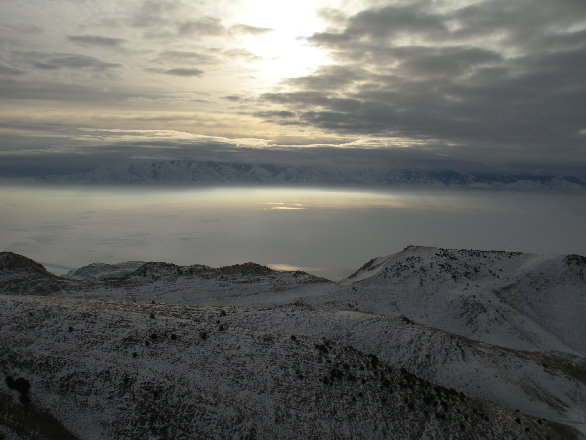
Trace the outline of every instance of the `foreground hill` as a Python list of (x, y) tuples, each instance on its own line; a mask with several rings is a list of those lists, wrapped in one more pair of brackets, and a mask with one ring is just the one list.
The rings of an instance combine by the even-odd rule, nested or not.
[[(52, 438), (63, 438), (63, 431), (73, 438), (366, 438), (494, 439), (513, 438), (577, 438), (578, 434), (570, 428), (503, 409), (428, 382), (352, 348), (322, 339), (251, 330), (222, 323), (224, 313), (218, 308), (207, 308), (205, 320), (154, 314), (139, 305), (106, 303), (45, 297), (3, 295), (1, 299), (0, 320), (2, 324), (1, 367), (6, 378), (0, 389), (0, 397), (5, 404), (0, 419), (4, 430), (30, 439), (39, 412), (45, 421), (56, 419), (61, 430)], [(11, 395), (20, 399), (20, 404), (10, 399)]]
[(341, 290), (336, 283), (301, 271), (291, 272), (277, 271), (255, 263), (247, 263), (215, 268), (203, 265), (180, 266), (162, 262), (130, 262), (115, 264), (94, 263), (72, 271), (62, 277), (51, 274), (40, 264), (23, 256), (8, 252), (0, 252), (0, 293), (38, 294), (136, 301), (161, 301), (179, 304), (267, 304), (286, 303), (297, 296), (313, 295)]
[[(326, 338), (342, 345), (351, 346), (363, 352), (373, 354), (383, 361), (398, 368), (403, 368), (423, 379), (499, 405), (535, 416), (566, 423), (582, 423), (586, 406), (586, 358), (559, 352), (514, 350), (483, 343), (412, 322), (404, 318), (395, 318), (344, 310), (314, 310), (301, 306), (286, 306), (277, 308), (251, 308), (231, 307), (223, 323), (251, 329)], [(189, 308), (190, 316), (198, 317), (203, 312)], [(165, 310), (166, 306), (162, 305), (158, 308)]]
[[(0, 433), (17, 433), (26, 438), (170, 438), (581, 438), (570, 426), (586, 433), (586, 364), (580, 339), (586, 310), (583, 256), (546, 257), (526, 254), (410, 247), (395, 255), (372, 260), (340, 284), (302, 272), (280, 272), (252, 263), (217, 268), (141, 262), (88, 265), (59, 278), (28, 258), (13, 253), (0, 253), (0, 330), (2, 334), (0, 366), (5, 377), (0, 390)], [(35, 429), (45, 432), (45, 437), (30, 434)]]

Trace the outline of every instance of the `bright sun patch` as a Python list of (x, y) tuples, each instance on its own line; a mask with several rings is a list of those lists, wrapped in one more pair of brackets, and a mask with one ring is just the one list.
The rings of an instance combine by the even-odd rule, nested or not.
[(276, 81), (287, 78), (310, 74), (319, 65), (328, 64), (329, 60), (326, 52), (309, 44), (306, 39), (323, 28), (324, 24), (316, 12), (315, 2), (303, 1), (289, 3), (261, 0), (251, 3), (240, 19), (246, 22), (252, 22), (257, 26), (273, 29), (272, 31), (259, 35), (246, 36), (243, 41), (245, 48), (260, 58), (257, 64), (260, 76), (264, 79)]

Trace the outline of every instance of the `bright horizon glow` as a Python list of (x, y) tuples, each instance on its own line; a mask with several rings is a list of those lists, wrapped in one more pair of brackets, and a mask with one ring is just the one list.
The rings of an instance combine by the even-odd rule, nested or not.
[(58, 216), (74, 203), (76, 211), (80, 205), (92, 210), (106, 205), (111, 209), (122, 210), (139, 202), (145, 209), (176, 208), (187, 208), (196, 206), (212, 206), (218, 208), (244, 207), (266, 211), (275, 210), (338, 209), (388, 207), (396, 208), (414, 207), (412, 194), (404, 191), (381, 191), (347, 189), (273, 187), (209, 187), (205, 188), (118, 186), (114, 187), (26, 186), (7, 186), (0, 187), (0, 207), (27, 206), (26, 200), (32, 196), (41, 199), (30, 209), (38, 209), (40, 202), (47, 214), (53, 212)]
[[(115, 263), (123, 261), (165, 261), (182, 265), (201, 264), (220, 266), (252, 261), (262, 264), (285, 264), (296, 267), (315, 268), (318, 275), (343, 278), (372, 258), (398, 252), (408, 245), (415, 245), (492, 250), (505, 250), (549, 254), (586, 253), (584, 229), (586, 210), (580, 206), (583, 196), (479, 191), (371, 191), (275, 188), (213, 188), (203, 189), (103, 187), (88, 188), (8, 187), (0, 187), (0, 249), (19, 253), (64, 272), (69, 269), (96, 262)], [(270, 209), (266, 207), (302, 207), (306, 209)]]

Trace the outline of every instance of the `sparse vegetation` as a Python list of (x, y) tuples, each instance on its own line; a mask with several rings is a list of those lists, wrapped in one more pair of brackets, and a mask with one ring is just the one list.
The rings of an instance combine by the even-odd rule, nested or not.
[(29, 394), (30, 388), (30, 382), (22, 377), (15, 379), (11, 376), (6, 376), (5, 381), (8, 388), (14, 390), (18, 392), (21, 403), (26, 404), (30, 403), (31, 399)]

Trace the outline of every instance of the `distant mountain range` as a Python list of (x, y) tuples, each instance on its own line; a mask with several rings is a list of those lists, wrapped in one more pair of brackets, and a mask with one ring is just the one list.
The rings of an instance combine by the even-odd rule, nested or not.
[(7, 252), (0, 253), (0, 367), (5, 377), (0, 385), (0, 434), (22, 438), (288, 438), (570, 439), (583, 438), (586, 431), (586, 257), (576, 255), (544, 256), (511, 252), (446, 249), (410, 246), (398, 254), (372, 259), (339, 284), (304, 272), (280, 272), (251, 262), (214, 269), (204, 265), (182, 266), (161, 262), (94, 263), (58, 277), (27, 257)]
[(483, 189), (524, 190), (586, 190), (586, 182), (571, 176), (537, 175), (529, 174), (470, 173), (451, 170), (431, 170), (391, 169), (383, 167), (363, 168), (359, 166), (341, 168), (322, 166), (291, 165), (271, 163), (251, 163), (185, 160), (153, 161), (144, 160), (138, 160), (110, 166), (104, 166), (82, 172), (68, 174), (36, 175), (28, 180), (61, 183), (108, 184), (240, 184), (305, 185), (373, 185), (459, 187)]

